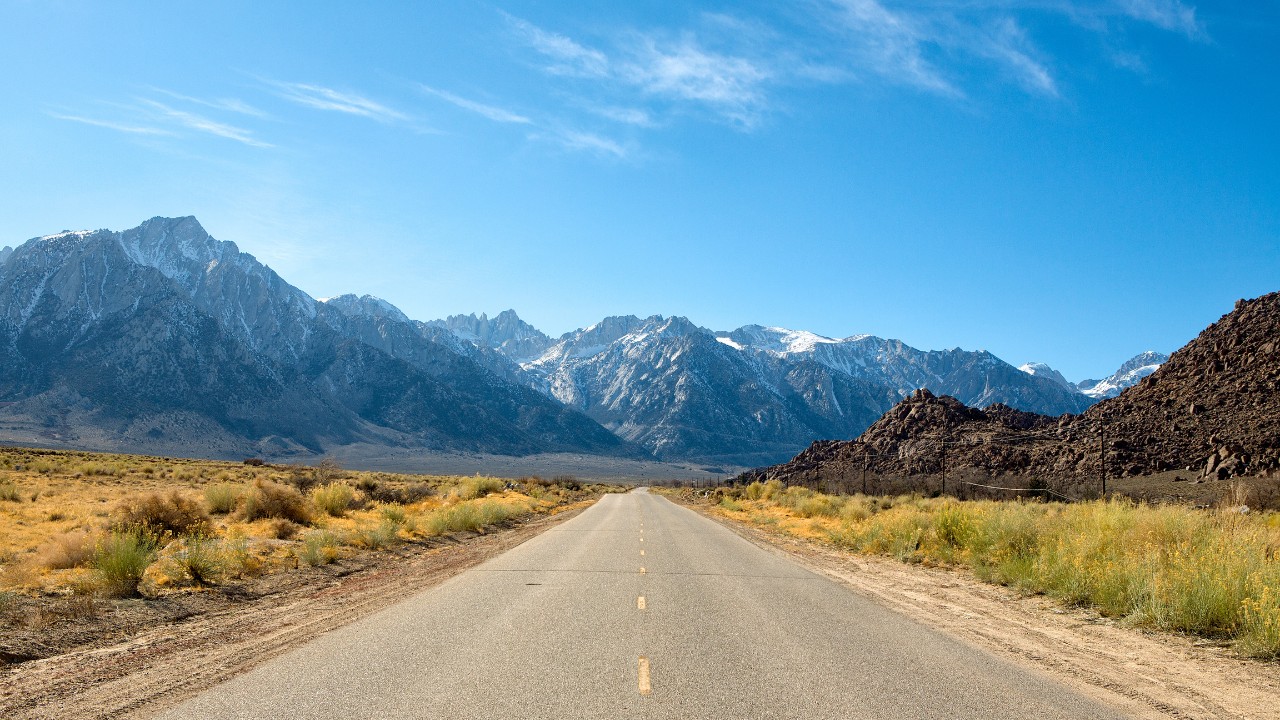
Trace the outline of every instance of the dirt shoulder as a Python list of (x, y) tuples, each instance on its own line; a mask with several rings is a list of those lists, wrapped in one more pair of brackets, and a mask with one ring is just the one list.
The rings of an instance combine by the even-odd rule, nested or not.
[(7, 719), (56, 718), (149, 717), (227, 679), (244, 672), (323, 633), (352, 622), (443, 581), (516, 546), (581, 512), (594, 501), (585, 501), (552, 516), (540, 516), (517, 525), (483, 534), (401, 545), (389, 551), (362, 554), (331, 565), (265, 576), (243, 583), (175, 598), (170, 603), (116, 607), (111, 616), (95, 620), (114, 629), (103, 633), (101, 627), (84, 627), (84, 640), (72, 651), (0, 668), (0, 716)]
[(1150, 633), (1125, 627), (1089, 611), (1067, 608), (1042, 596), (1024, 596), (1012, 590), (982, 582), (960, 571), (909, 565), (885, 558), (853, 555), (814, 542), (772, 533), (727, 518), (704, 505), (685, 503), (690, 508), (722, 524), (757, 545), (786, 552), (807, 567), (884, 606), (952, 636), (1050, 676), (1079, 691), (1140, 718), (1280, 718), (1280, 665), (1243, 659), (1210, 642), (1166, 634)]

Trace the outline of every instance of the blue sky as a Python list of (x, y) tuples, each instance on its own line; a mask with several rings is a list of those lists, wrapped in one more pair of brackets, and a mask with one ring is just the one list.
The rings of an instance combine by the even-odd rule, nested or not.
[(1012, 362), (1046, 361), (1074, 380), (1104, 375), (1141, 349), (1172, 351), (1243, 298), (1280, 289), (1280, 3), (1270, 0), (1193, 4), (1176, 0), (797, 0), (793, 2), (571, 2), (283, 3), (116, 3), (0, 0), (1, 113), (0, 246), (63, 229), (132, 227), (152, 215), (195, 215), (216, 238), (235, 241), (314, 297), (358, 291), (386, 298), (417, 319), (510, 308), (553, 335), (617, 314), (679, 314), (718, 330), (754, 323), (806, 329), (834, 337), (873, 332), (924, 348), (985, 348)]

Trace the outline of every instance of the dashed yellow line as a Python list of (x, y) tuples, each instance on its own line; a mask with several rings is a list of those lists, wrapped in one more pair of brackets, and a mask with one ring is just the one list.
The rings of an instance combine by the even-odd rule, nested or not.
[(638, 688), (640, 695), (651, 695), (650, 666), (648, 658), (640, 655), (638, 663)]
[(645, 567), (641, 566), (639, 569), (639, 573), (642, 574), (646, 574), (646, 570)]
[(638, 610), (645, 610), (647, 606), (646, 598), (643, 596), (639, 596), (637, 600), (637, 604)]
[(640, 551), (640, 555), (643, 556), (645, 555), (645, 552), (642, 548)]

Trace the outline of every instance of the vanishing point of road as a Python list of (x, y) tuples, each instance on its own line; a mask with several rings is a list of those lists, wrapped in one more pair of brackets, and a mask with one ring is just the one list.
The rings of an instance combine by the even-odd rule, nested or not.
[(578, 516), (442, 584), (276, 658), (171, 710), (165, 718), (285, 718), (292, 720), (347, 718), (843, 718), (1113, 718), (1116, 713), (1053, 681), (915, 623), (799, 566), (785, 555), (760, 548), (714, 522), (642, 489), (623, 495), (609, 495)]

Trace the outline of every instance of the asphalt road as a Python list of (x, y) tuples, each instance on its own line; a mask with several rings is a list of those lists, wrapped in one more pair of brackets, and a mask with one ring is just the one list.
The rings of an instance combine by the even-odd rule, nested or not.
[(1110, 718), (1118, 715), (1063, 686), (903, 618), (799, 566), (780, 553), (764, 551), (717, 524), (642, 489), (626, 495), (610, 495), (579, 516), (494, 559), (429, 590), (318, 639), (207, 692), (165, 714), (167, 718), (687, 718)]

